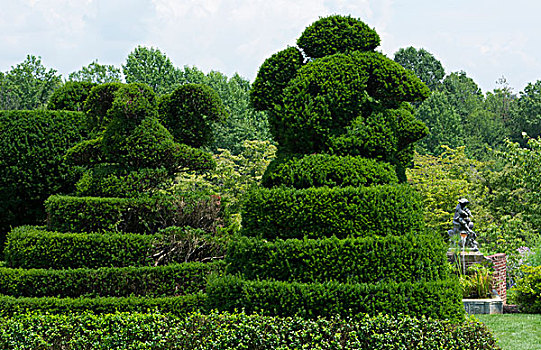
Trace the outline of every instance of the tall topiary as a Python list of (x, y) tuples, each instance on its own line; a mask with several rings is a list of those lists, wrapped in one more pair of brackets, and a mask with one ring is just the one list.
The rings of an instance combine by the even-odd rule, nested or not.
[[(58, 230), (75, 229), (79, 231), (131, 227), (135, 230), (154, 230), (172, 224), (181, 224), (187, 210), (196, 210), (183, 199), (170, 198), (157, 190), (173, 180), (174, 174), (186, 170), (202, 171), (212, 169), (216, 164), (209, 153), (187, 144), (192, 141), (188, 138), (182, 143), (183, 139), (172, 135), (181, 135), (186, 125), (197, 124), (202, 129), (208, 128), (213, 119), (205, 119), (200, 113), (218, 110), (223, 111), (223, 105), (208, 88), (201, 88), (197, 98), (190, 99), (188, 94), (185, 101), (178, 97), (167, 102), (170, 109), (174, 108), (175, 103), (182, 104), (177, 110), (175, 122), (164, 126), (161, 121), (165, 118), (159, 114), (158, 102), (155, 93), (145, 83), (126, 84), (113, 83), (99, 85), (92, 89), (85, 103), (86, 113), (94, 138), (80, 142), (67, 151), (66, 157), (72, 164), (84, 167), (86, 171), (76, 185), (76, 196), (89, 198), (82, 201), (70, 196), (52, 198), (46, 202), (46, 208), (58, 213), (49, 212), (49, 228)], [(57, 214), (78, 206), (77, 210), (104, 217), (102, 224), (97, 220), (89, 222), (90, 228), (79, 222), (67, 222)], [(197, 146), (207, 144), (209, 139), (200, 139)], [(171, 95), (183, 96), (180, 88)], [(101, 213), (101, 209), (94, 211), (101, 206), (107, 209)], [(130, 201), (138, 197), (143, 199)], [(79, 212), (79, 217), (85, 216)]]
[(403, 184), (405, 166), (412, 160), (414, 143), (427, 135), (427, 126), (414, 118), (410, 102), (423, 101), (430, 91), (418, 78), (382, 54), (374, 51), (379, 44), (379, 35), (360, 20), (342, 16), (330, 16), (319, 20), (309, 26), (297, 41), (298, 48), (291, 47), (272, 56), (263, 63), (251, 90), (251, 100), (254, 107), (268, 112), (272, 135), (279, 143), (277, 159), (266, 169), (264, 188), (253, 189), (247, 196), (243, 211), (243, 235), (251, 238), (231, 245), (228, 254), (230, 276), (211, 280), (208, 290), (211, 306), (221, 309), (242, 309), (270, 314), (298, 314), (309, 317), (365, 313), (403, 313), (441, 318), (460, 318), (463, 313), (457, 282), (449, 276), (444, 243), (423, 225), (421, 199), (408, 184)]

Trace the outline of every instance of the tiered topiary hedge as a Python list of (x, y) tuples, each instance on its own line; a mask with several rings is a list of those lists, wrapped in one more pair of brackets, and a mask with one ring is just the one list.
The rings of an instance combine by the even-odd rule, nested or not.
[(231, 244), (227, 256), (227, 276), (211, 279), (207, 291), (209, 305), (220, 310), (243, 310), (267, 315), (298, 316), (313, 318), (320, 316), (388, 313), (456, 320), (463, 318), (464, 313), (458, 281), (449, 275), (444, 246), (437, 234), (427, 231), (423, 221), (421, 199), (405, 181), (404, 169), (412, 159), (414, 143), (426, 135), (427, 128), (413, 117), (410, 102), (422, 101), (430, 92), (418, 78), (374, 49), (380, 44), (377, 33), (358, 20), (350, 17), (330, 16), (319, 20), (307, 28), (298, 41), (299, 48), (289, 48), (274, 55), (262, 65), (253, 85), (251, 96), (254, 107), (268, 112), (271, 131), (279, 144), (277, 158), (267, 169), (262, 188), (252, 189), (246, 198), (242, 214), (242, 235), (247, 237)]
[[(210, 154), (178, 139), (161, 122), (156, 97), (148, 86), (141, 84), (106, 84), (93, 87), (84, 103), (85, 114), (69, 112), (46, 112), (47, 116), (65, 117), (65, 122), (88, 126), (90, 139), (75, 144), (59, 143), (64, 146), (60, 155), (70, 167), (83, 170), (70, 195), (52, 195), (45, 201), (46, 227), (26, 226), (13, 229), (7, 236), (5, 267), (0, 267), (0, 315), (10, 315), (33, 310), (47, 313), (136, 311), (141, 312), (156, 308), (177, 314), (203, 308), (206, 304), (205, 288), (209, 274), (221, 274), (224, 269), (223, 256), (225, 248), (215, 231), (224, 221), (224, 206), (219, 197), (206, 193), (176, 193), (168, 190), (177, 173), (186, 169), (200, 171), (211, 169), (215, 164)], [(179, 113), (168, 112), (176, 128), (192, 128), (194, 115), (208, 111), (204, 103), (212, 101), (211, 109), (223, 107), (213, 91), (207, 88), (189, 86), (183, 88), (187, 99), (194, 97), (194, 101), (185, 101)], [(71, 97), (69, 89), (51, 101), (50, 108), (67, 108), (82, 104), (83, 94)], [(199, 121), (200, 127), (206, 127), (224, 114), (218, 115)], [(180, 101), (178, 97), (167, 102), (171, 110)], [(58, 130), (43, 129), (47, 132), (64, 132), (59, 126)], [(197, 147), (210, 140), (207, 134)], [(196, 106), (202, 110), (191, 111)]]

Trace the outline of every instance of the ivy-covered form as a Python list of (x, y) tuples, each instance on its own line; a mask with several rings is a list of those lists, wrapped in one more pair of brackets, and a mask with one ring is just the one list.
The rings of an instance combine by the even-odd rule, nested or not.
[(437, 234), (428, 231), (423, 223), (421, 199), (404, 180), (404, 169), (412, 159), (414, 143), (427, 135), (427, 126), (413, 117), (411, 103), (424, 100), (430, 91), (417, 77), (376, 50), (380, 40), (376, 32), (361, 21), (352, 17), (330, 16), (319, 20), (308, 27), (297, 41), (298, 47), (290, 47), (272, 56), (263, 63), (252, 87), (251, 100), (254, 107), (268, 112), (272, 134), (279, 143), (278, 156), (267, 169), (262, 188), (253, 189), (248, 195), (243, 210), (242, 234), (247, 237), (229, 246), (227, 276), (210, 280), (207, 292), (210, 306), (223, 310), (243, 309), (268, 315), (315, 317), (320, 316), (390, 313), (458, 320), (464, 316), (457, 281), (450, 276), (444, 247)]

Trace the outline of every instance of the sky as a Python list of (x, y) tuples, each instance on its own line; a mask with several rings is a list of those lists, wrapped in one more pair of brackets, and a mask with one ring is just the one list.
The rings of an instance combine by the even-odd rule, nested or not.
[(321, 17), (334, 14), (348, 15), (360, 19), (378, 32), (381, 38), (379, 50), (391, 58), (398, 49), (410, 46), (427, 50), (441, 61), (447, 73), (465, 71), (485, 92), (501, 86), (496, 83), (503, 76), (516, 94), (522, 91), (527, 84), (541, 79), (541, 1), (530, 0), (270, 0), (0, 0), (0, 71), (5, 72), (24, 60), (28, 54), (40, 56), (45, 66), (56, 70), (65, 77), (96, 60), (102, 64), (111, 64), (121, 68), (129, 54), (139, 45), (158, 49), (169, 57), (176, 67), (194, 66), (206, 72), (217, 70), (231, 77), (235, 72), (252, 82), (261, 64), (274, 53), (293, 45), (304, 29)]

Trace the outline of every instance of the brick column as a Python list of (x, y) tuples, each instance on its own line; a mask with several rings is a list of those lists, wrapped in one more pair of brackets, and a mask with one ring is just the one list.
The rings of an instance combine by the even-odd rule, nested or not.
[(507, 300), (506, 295), (506, 277), (507, 261), (506, 254), (502, 253), (491, 255), (486, 257), (493, 261), (494, 272), (492, 286), (493, 289), (495, 289), (503, 301), (505, 305)]

